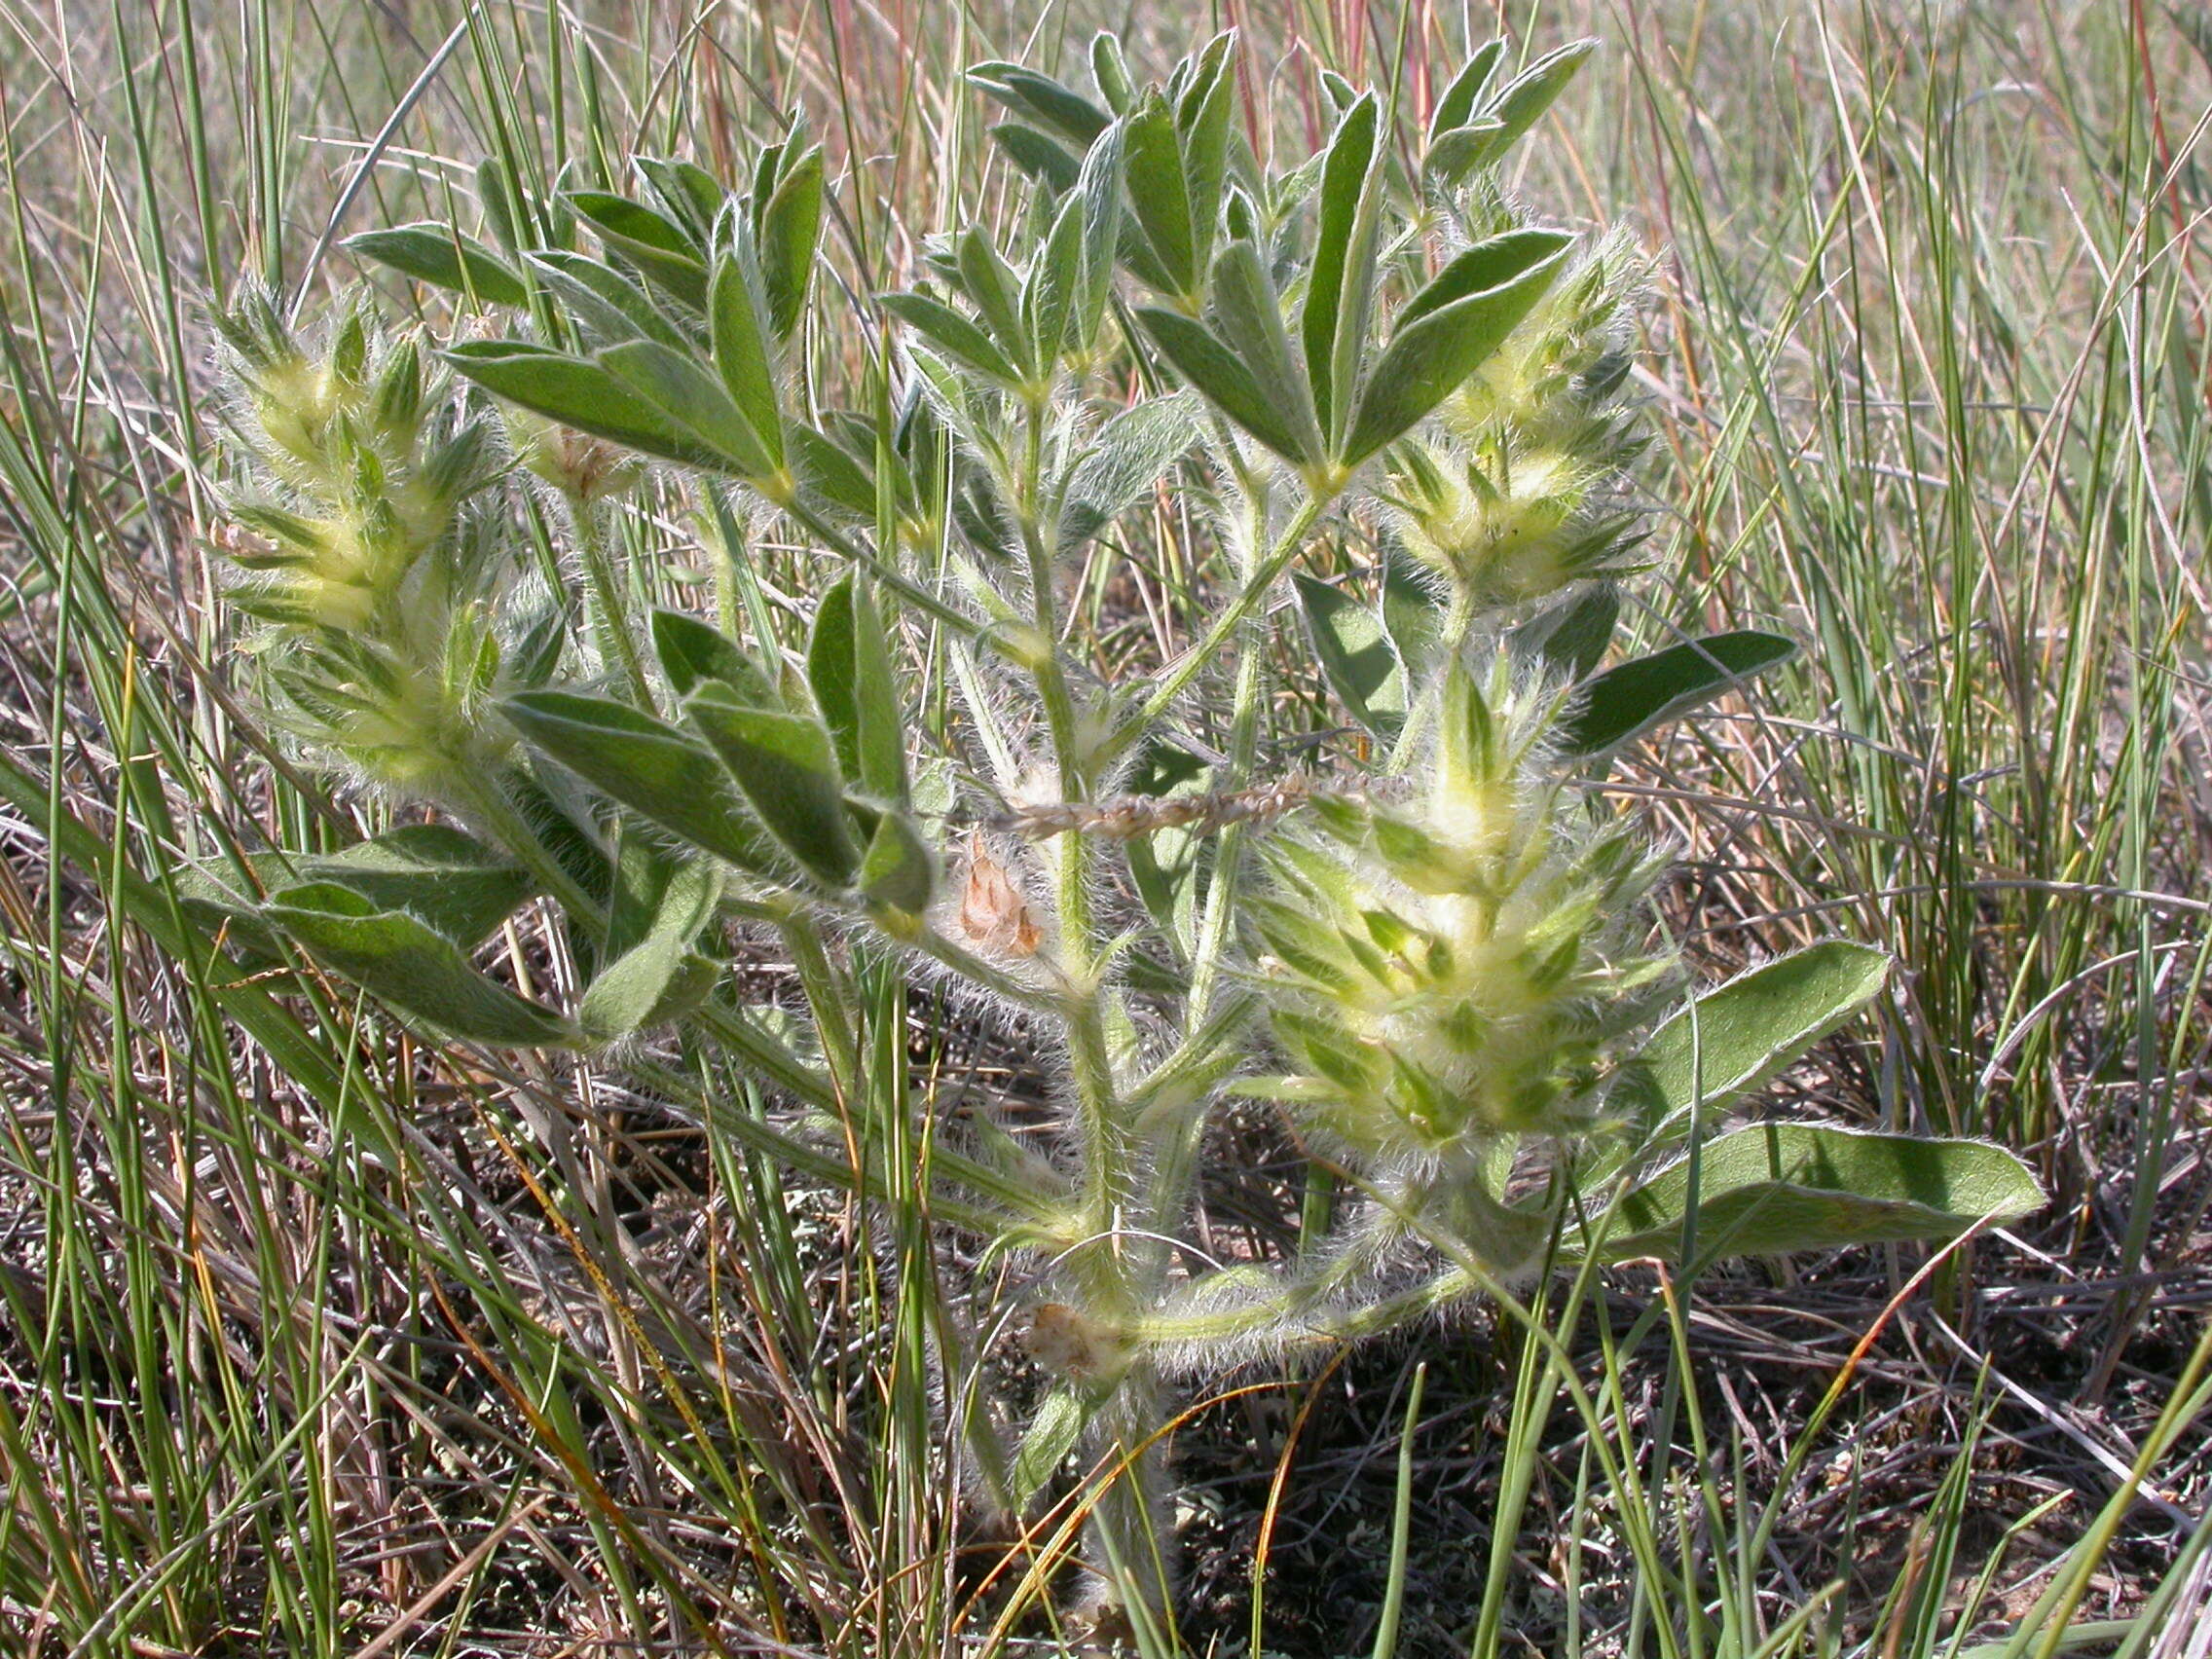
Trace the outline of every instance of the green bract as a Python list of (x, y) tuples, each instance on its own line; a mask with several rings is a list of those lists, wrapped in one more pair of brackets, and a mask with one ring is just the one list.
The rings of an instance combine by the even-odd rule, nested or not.
[[(1000, 223), (944, 226), (898, 292), (817, 291), (839, 183), (795, 130), (738, 180), (645, 157), (620, 185), (507, 203), (485, 235), (427, 223), (369, 232), (350, 246), (476, 315), (439, 350), (389, 338), (356, 306), (312, 350), (251, 295), (228, 318), (238, 384), (237, 608), (257, 623), (271, 688), (312, 753), (465, 825), (402, 830), (349, 854), (186, 887), (240, 952), (342, 976), (403, 1020), (486, 1046), (630, 1052), (668, 1026), (723, 1051), (780, 1105), (750, 1141), (869, 1195), (926, 1180), (925, 1209), (1023, 1258), (1029, 1351), (1053, 1379), (1030, 1426), (999, 1444), (1001, 1412), (964, 1413), (989, 1507), (1027, 1512), (1072, 1459), (1113, 1474), (1090, 1501), (1094, 1567), (1135, 1619), (1171, 1601), (1163, 1428), (1182, 1377), (1382, 1329), (1567, 1263), (1943, 1239), (2041, 1201), (2023, 1165), (1996, 1149), (1789, 1124), (1730, 1127), (1719, 1117), (1878, 997), (1889, 964), (1850, 943), (1813, 944), (1694, 998), (1647, 905), (1662, 860), (1586, 783), (1621, 746), (1792, 654), (1789, 640), (1746, 630), (1604, 665), (1642, 532), (1620, 482), (1640, 439), (1624, 391), (1635, 266), (1621, 246), (1528, 222), (1492, 174), (1567, 82), (1587, 42), (1511, 74), (1493, 47), (1448, 86), (1410, 167), (1385, 100), (1341, 88), (1333, 132), (1307, 165), (1261, 166), (1236, 110), (1235, 42), (1225, 35), (1148, 87), (1100, 39), (1093, 96), (1011, 63), (977, 68), (1028, 198)], [(866, 1081), (904, 1061), (901, 977), (1018, 1009), (1060, 1119), (1044, 1140), (1006, 1134), (983, 1102), (939, 1126), (925, 1175), (904, 1164), (925, 1080)], [(1302, 1245), (1281, 1260), (1213, 1267), (1188, 1238), (1213, 1114), (1234, 1097), (1275, 1102), (1314, 1162)], [(1171, 510), (1199, 526), (1188, 637), (1162, 661), (1106, 651), (1092, 611), (1066, 603), (1081, 569), (1141, 569)], [(648, 608), (667, 572), (622, 568), (613, 532), (647, 478), (681, 492), (724, 556), (712, 613)], [(568, 1007), (516, 993), (486, 968), (478, 943), (526, 902), (554, 905), (581, 985)], [(787, 1042), (723, 971), (768, 933), (804, 997), (804, 1038)], [(1309, 775), (1275, 719), (1292, 690), (1356, 737)], [(748, 546), (799, 547), (797, 580), (768, 581)], [(524, 242), (517, 227), (574, 227), (578, 240)]]

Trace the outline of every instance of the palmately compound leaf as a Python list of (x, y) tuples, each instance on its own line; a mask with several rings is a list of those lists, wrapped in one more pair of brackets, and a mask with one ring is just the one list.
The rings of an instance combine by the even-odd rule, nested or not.
[(1618, 1261), (1654, 1256), (1674, 1260), (1781, 1254), (1863, 1244), (1949, 1240), (1978, 1223), (2013, 1221), (2042, 1207), (2046, 1195), (2023, 1161), (2009, 1150), (1978, 1141), (1935, 1139), (1789, 1122), (1754, 1125), (1716, 1137), (1624, 1195), (1599, 1246), (1601, 1260)]
[(263, 916), (325, 968), (355, 984), (397, 1011), (454, 1036), (486, 1044), (519, 1047), (555, 1046), (571, 1040), (574, 1028), (557, 1013), (522, 997), (478, 972), (458, 945), (421, 919), (402, 911), (380, 908), (373, 900), (336, 883), (318, 881), (281, 890), (262, 909)]
[(1746, 678), (1787, 661), (1797, 653), (1794, 641), (1750, 629), (1691, 641), (1625, 662), (1586, 682), (1579, 690), (1578, 707), (1562, 725), (1561, 753), (1582, 758), (1606, 753), (1740, 683)]

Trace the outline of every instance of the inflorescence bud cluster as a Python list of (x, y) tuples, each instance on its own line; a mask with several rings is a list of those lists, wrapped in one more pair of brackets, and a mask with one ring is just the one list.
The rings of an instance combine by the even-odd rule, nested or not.
[(1618, 500), (1622, 469), (1641, 446), (1635, 411), (1623, 395), (1632, 362), (1626, 347), (1637, 276), (1622, 245), (1607, 241), (1551, 290), (1491, 358), (1439, 407), (1436, 428), (1398, 446), (1391, 457), (1387, 516), (1403, 552), (1442, 582), (1468, 612), (1537, 602), (1577, 581), (1627, 574), (1630, 554), (1642, 540), (1638, 518)]
[(1560, 773), (1543, 748), (1548, 721), (1561, 700), (1555, 686), (1512, 687), (1501, 660), (1486, 682), (1461, 663), (1449, 669), (1423, 791), (1402, 806), (1349, 796), (1317, 797), (1309, 832), (1281, 834), (1269, 850), (1278, 893), (1256, 904), (1256, 922), (1268, 947), (1261, 974), (1276, 1037), (1299, 1070), (1275, 1086), (1312, 1124), (1357, 1156), (1382, 1161), (1429, 1158), (1503, 1136), (1586, 1134), (1598, 1124), (1609, 1045), (1641, 1027), (1673, 958), (1640, 949), (1641, 900), (1661, 866), (1630, 827), (1598, 824), (1560, 797)]
[(325, 344), (313, 350), (296, 336), (265, 294), (250, 291), (218, 319), (236, 370), (235, 423), (251, 475), (233, 498), (222, 548), (246, 574), (229, 592), (232, 605), (269, 625), (251, 646), (272, 657), (288, 725), (311, 747), (333, 754), (377, 784), (436, 793), (441, 776), (493, 758), (504, 747), (486, 712), (501, 681), (502, 646), (491, 615), (511, 560), (506, 526), (475, 509), (506, 464), (485, 422), (461, 419), (444, 374), (427, 370), (414, 342), (388, 340), (358, 306), (345, 310)]

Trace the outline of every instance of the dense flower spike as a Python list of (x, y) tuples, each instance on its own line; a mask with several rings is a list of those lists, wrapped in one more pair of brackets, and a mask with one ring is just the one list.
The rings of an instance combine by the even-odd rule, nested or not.
[(1486, 688), (1462, 663), (1449, 670), (1425, 793), (1405, 807), (1342, 801), (1320, 814), (1318, 832), (1281, 837), (1270, 850), (1278, 892), (1256, 905), (1256, 924), (1268, 949), (1258, 968), (1278, 1041), (1301, 1069), (1280, 1086), (1302, 1114), (1354, 1153), (1381, 1159), (1427, 1156), (1451, 1145), (1520, 1135), (1567, 1138), (1596, 1129), (1614, 1047), (1646, 1019), (1672, 960), (1640, 950), (1640, 901), (1660, 866), (1625, 826), (1601, 826), (1558, 799), (1558, 769), (1540, 747), (1544, 717), (1559, 699), (1545, 687), (1519, 694), (1496, 673)]
[(298, 341), (265, 294), (249, 289), (221, 320), (240, 387), (236, 425), (249, 464), (220, 546), (246, 574), (229, 593), (235, 608), (269, 624), (253, 645), (276, 666), (272, 681), (299, 736), (381, 783), (433, 794), (452, 772), (493, 762), (506, 748), (490, 718), (490, 702), (502, 686), (501, 647), (493, 613), (512, 576), (512, 551), (498, 527), (473, 509), (505, 465), (484, 420), (466, 418), (412, 342), (387, 340), (359, 306), (348, 308), (317, 351)]

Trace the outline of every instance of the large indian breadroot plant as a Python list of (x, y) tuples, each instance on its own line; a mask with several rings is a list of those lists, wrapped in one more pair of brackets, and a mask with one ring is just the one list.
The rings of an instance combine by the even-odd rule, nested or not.
[[(1642, 538), (1621, 480), (1638, 439), (1626, 387), (1633, 257), (1531, 223), (1493, 171), (1567, 81), (1586, 44), (1509, 71), (1502, 44), (1479, 52), (1405, 145), (1395, 105), (1329, 77), (1333, 135), (1300, 166), (1262, 166), (1237, 112), (1228, 35), (1142, 88), (1105, 36), (1090, 55), (1094, 96), (1010, 63), (972, 72), (1007, 115), (994, 133), (1027, 181), (1018, 213), (938, 237), (911, 289), (875, 298), (899, 333), (818, 292), (828, 179), (797, 126), (733, 184), (683, 161), (635, 158), (631, 193), (481, 168), (482, 234), (424, 223), (358, 236), (354, 251), (452, 295), (462, 319), (442, 350), (350, 305), (312, 347), (252, 293), (228, 313), (240, 438), (230, 545), (274, 707), (309, 756), (446, 816), (305, 863), (280, 859), (194, 890), (239, 952), (304, 955), (450, 1038), (647, 1065), (648, 1032), (723, 1047), (782, 1106), (742, 1132), (812, 1177), (897, 1191), (918, 1099), (865, 1086), (883, 972), (1020, 1011), (1036, 1031), (1058, 1120), (1043, 1144), (977, 1115), (934, 1145), (928, 1211), (1027, 1263), (1026, 1346), (1051, 1381), (1022, 1425), (993, 1407), (955, 1411), (988, 1506), (1025, 1516), (1073, 1456), (1092, 1470), (1090, 1566), (1140, 1620), (1172, 1604), (1163, 1433), (1183, 1379), (1396, 1328), (1567, 1264), (1945, 1238), (2040, 1201), (2019, 1161), (1998, 1149), (1791, 1123), (1722, 1130), (1719, 1115), (1874, 997), (1887, 962), (1844, 941), (1813, 945), (1693, 997), (1647, 905), (1660, 864), (1638, 828), (1578, 786), (1618, 747), (1791, 652), (1776, 636), (1730, 632), (1602, 668)], [(1184, 648), (1145, 672), (1107, 677), (1070, 590), (1086, 561), (1120, 557), (1164, 485), (1192, 508), (1213, 556)], [(1283, 1261), (1212, 1262), (1189, 1235), (1211, 1124), (1238, 1097), (1279, 1109), (1312, 1163), (1302, 1241)], [(713, 615), (640, 610), (612, 531), (656, 480), (684, 492), (719, 560)], [(478, 968), (474, 947), (527, 901), (554, 904), (584, 988), (569, 1008), (526, 997)], [(1289, 766), (1271, 712), (1307, 658), (1358, 737), (1311, 771)], [(803, 1029), (745, 1005), (723, 969), (767, 929), (804, 992)], [(768, 528), (805, 550), (816, 591), (779, 605), (745, 551)], [(810, 337), (866, 359), (848, 409), (799, 367)], [(950, 688), (941, 730), (919, 742), (917, 675)], [(1382, 551), (1348, 578), (1325, 557), (1349, 532)]]

